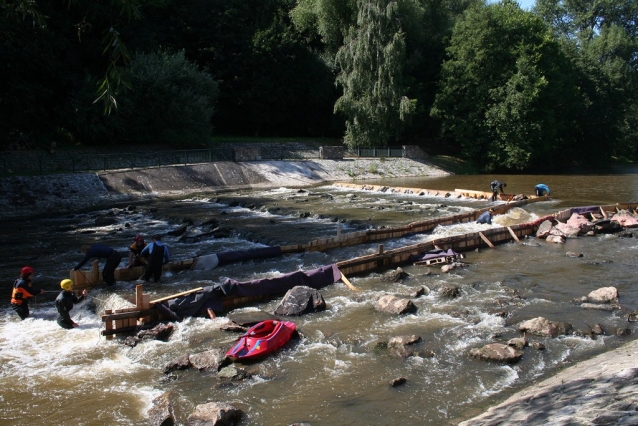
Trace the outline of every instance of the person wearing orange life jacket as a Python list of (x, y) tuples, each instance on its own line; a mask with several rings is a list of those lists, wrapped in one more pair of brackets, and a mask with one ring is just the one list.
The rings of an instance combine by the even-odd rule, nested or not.
[(11, 300), (12, 307), (23, 321), (25, 319), (30, 315), (28, 301), (31, 298), (44, 293), (44, 290), (38, 289), (32, 286), (32, 278), (34, 274), (34, 269), (28, 265), (22, 268), (20, 276), (14, 283)]
[(64, 279), (59, 283), (62, 290), (55, 300), (56, 307), (59, 314), (57, 320), (58, 325), (65, 329), (70, 329), (80, 326), (72, 320), (70, 316), (70, 312), (75, 304), (79, 303), (84, 300), (87, 293), (85, 289), (79, 298), (72, 293), (73, 281), (69, 279)]

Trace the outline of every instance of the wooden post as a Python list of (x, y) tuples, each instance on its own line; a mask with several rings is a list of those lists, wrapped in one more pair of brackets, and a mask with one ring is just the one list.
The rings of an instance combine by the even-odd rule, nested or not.
[(341, 231), (342, 229), (341, 224), (338, 224), (337, 227), (337, 240), (340, 240), (341, 238)]
[(607, 215), (605, 211), (601, 206), (600, 209), (601, 213), (604, 218), (607, 218)]
[(95, 259), (92, 263), (92, 283), (94, 284), (102, 280), (100, 276), (99, 265), (99, 261)]
[[(105, 322), (105, 331), (108, 332), (111, 330), (113, 330), (113, 321), (111, 320), (109, 320)], [(112, 340), (113, 338), (113, 334), (106, 334), (106, 339), (108, 340)], [(112, 312), (112, 310), (105, 310), (105, 314), (111, 314)]]
[(518, 242), (520, 242), (519, 238), (517, 236), (514, 231), (513, 231), (511, 227), (508, 226), (507, 228), (513, 238)]
[(489, 247), (493, 249), (495, 247), (489, 240), (482, 232), (479, 232), (479, 235), (482, 239)]
[(136, 284), (136, 308), (139, 310), (144, 309), (142, 305), (143, 305), (143, 286), (142, 284), (138, 284), (137, 286)]
[(383, 254), (384, 250), (383, 248), (383, 244), (379, 244), (378, 247), (378, 252), (376, 253), (380, 254), (378, 255)]

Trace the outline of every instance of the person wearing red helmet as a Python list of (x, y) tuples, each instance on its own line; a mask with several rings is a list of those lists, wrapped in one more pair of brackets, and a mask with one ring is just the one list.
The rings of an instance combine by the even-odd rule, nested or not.
[(134, 242), (129, 246), (129, 261), (128, 268), (136, 267), (141, 266), (145, 266), (148, 262), (149, 255), (143, 256), (141, 254), (143, 249), (148, 245), (145, 241), (143, 235), (138, 235), (134, 238)]
[(34, 274), (34, 269), (28, 265), (22, 268), (20, 276), (14, 283), (11, 299), (11, 303), (12, 307), (23, 321), (25, 319), (30, 315), (28, 303), (29, 299), (36, 296), (44, 293), (44, 290), (38, 289), (32, 286), (32, 278)]

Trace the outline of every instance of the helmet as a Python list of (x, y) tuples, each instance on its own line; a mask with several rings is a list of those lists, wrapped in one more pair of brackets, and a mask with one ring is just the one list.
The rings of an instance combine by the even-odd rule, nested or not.
[(69, 291), (71, 290), (73, 285), (73, 281), (70, 279), (65, 279), (60, 282), (60, 287), (64, 290)]
[(35, 273), (33, 268), (29, 266), (26, 266), (21, 269), (21, 275), (26, 275)]
[(142, 235), (138, 235), (134, 238), (134, 242), (137, 243), (144, 243), (144, 237)]
[(490, 213), (494, 213), (494, 210), (493, 209), (489, 209), (489, 210)]

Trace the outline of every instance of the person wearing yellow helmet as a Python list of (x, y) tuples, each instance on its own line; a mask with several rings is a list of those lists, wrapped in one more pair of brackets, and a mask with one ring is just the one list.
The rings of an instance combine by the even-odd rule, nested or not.
[(72, 292), (73, 286), (73, 281), (69, 279), (65, 279), (60, 282), (60, 286), (62, 289), (61, 293), (57, 296), (55, 303), (59, 314), (56, 322), (63, 328), (70, 329), (80, 326), (72, 320), (70, 316), (70, 312), (73, 307), (73, 305), (83, 301), (87, 294), (86, 290), (83, 290), (80, 297), (75, 296)]
[(489, 209), (489, 210), (482, 213), (478, 218), (476, 222), (480, 224), (492, 224), (492, 217), (494, 213), (494, 209)]

